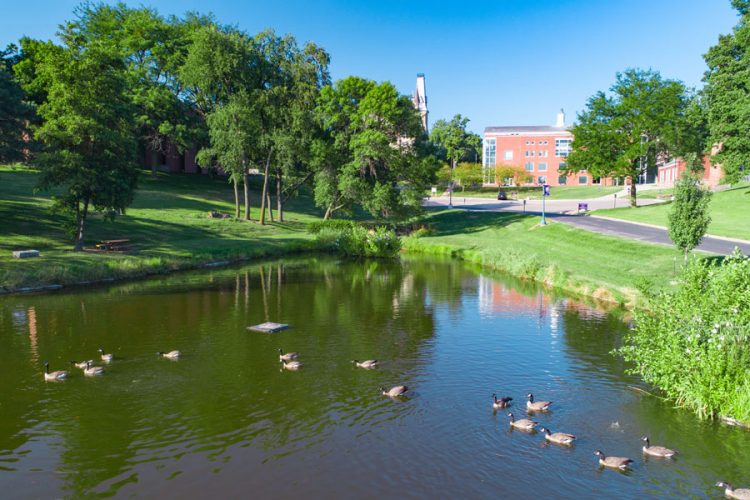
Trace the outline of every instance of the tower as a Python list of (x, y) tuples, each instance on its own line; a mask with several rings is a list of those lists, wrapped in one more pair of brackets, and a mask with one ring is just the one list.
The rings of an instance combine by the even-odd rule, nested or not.
[(414, 106), (420, 113), (424, 130), (428, 133), (428, 117), (427, 100), (425, 86), (425, 75), (422, 73), (418, 73), (416, 81), (416, 90), (413, 99)]
[(558, 128), (564, 128), (565, 126), (565, 113), (563, 109), (560, 109), (560, 111), (557, 115), (556, 125), (554, 125)]

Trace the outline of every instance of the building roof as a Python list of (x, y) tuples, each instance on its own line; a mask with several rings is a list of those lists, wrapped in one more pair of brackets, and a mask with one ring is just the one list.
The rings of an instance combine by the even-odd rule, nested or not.
[(485, 134), (504, 134), (508, 135), (512, 134), (545, 133), (551, 134), (562, 133), (571, 133), (571, 127), (539, 126), (500, 126), (498, 127), (486, 127), (484, 131)]

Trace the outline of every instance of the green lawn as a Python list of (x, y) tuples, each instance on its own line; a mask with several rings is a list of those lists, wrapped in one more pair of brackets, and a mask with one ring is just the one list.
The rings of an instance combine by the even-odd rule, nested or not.
[[(550, 197), (547, 199), (568, 200), (583, 200), (601, 197), (621, 191), (623, 187), (595, 186), (554, 186), (550, 188)], [(541, 187), (519, 187), (483, 188), (480, 190), (466, 190), (464, 193), (459, 186), (454, 193), (454, 197), (471, 197), (496, 198), (499, 188), (507, 192), (509, 199), (515, 191), (518, 199), (529, 197), (531, 199), (541, 199)]]
[[(744, 183), (735, 186), (727, 190), (714, 193), (710, 206), (712, 221), (708, 229), (708, 234), (750, 240), (750, 184)], [(670, 202), (657, 205), (646, 206), (635, 208), (624, 208), (601, 210), (595, 211), (593, 214), (646, 223), (667, 227), (667, 216), (671, 206)]]
[(546, 226), (539, 226), (539, 217), (520, 214), (489, 212), (466, 212), (455, 210), (433, 210), (425, 220), (436, 232), (427, 236), (407, 238), (405, 246), (411, 251), (438, 254), (450, 254), (525, 278), (538, 280), (553, 286), (582, 294), (632, 305), (636, 297), (635, 286), (639, 281), (648, 280), (658, 287), (667, 286), (673, 276), (674, 257), (679, 254), (669, 247), (615, 238), (577, 229), (561, 223), (552, 223)]
[[(5, 167), (0, 169), (0, 287), (12, 288), (54, 283), (64, 284), (110, 277), (124, 277), (171, 270), (217, 260), (269, 255), (309, 247), (311, 238), (305, 230), (306, 222), (320, 217), (321, 213), (315, 209), (309, 196), (302, 196), (289, 202), (284, 224), (274, 223), (264, 226), (251, 222), (211, 219), (205, 216), (210, 209), (233, 213), (233, 194), (230, 186), (224, 178), (213, 179), (199, 175), (174, 175), (160, 174), (155, 180), (144, 171), (134, 203), (125, 216), (108, 223), (96, 214), (90, 219), (86, 231), (87, 247), (103, 239), (130, 238), (138, 252), (133, 256), (72, 253), (71, 239), (63, 232), (60, 216), (50, 214), (51, 201), (48, 195), (33, 192), (39, 174), (26, 168)], [(37, 259), (12, 259), (11, 252), (19, 249), (38, 249), (44, 257)], [(251, 192), (254, 218), (258, 216), (259, 180)]]

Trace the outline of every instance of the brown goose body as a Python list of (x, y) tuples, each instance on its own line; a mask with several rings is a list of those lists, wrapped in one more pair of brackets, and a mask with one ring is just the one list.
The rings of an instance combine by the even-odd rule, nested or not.
[(662, 458), (671, 458), (678, 453), (674, 450), (660, 446), (651, 446), (648, 436), (642, 438), (645, 444), (642, 448), (643, 453), (650, 456)]
[(529, 411), (548, 411), (552, 403), (551, 401), (534, 401), (534, 396), (530, 392), (527, 396), (528, 400), (526, 406)]
[(388, 396), (393, 398), (401, 396), (408, 391), (408, 387), (403, 385), (398, 385), (400, 386), (395, 386), (387, 390), (382, 387), (380, 388), (382, 395)]
[(278, 349), (279, 355), (279, 360), (283, 362), (285, 361), (288, 362), (297, 360), (299, 358), (299, 354), (298, 352), (294, 352), (284, 353), (282, 349), (280, 348)]
[(88, 361), (86, 366), (83, 371), (84, 375), (91, 377), (91, 376), (95, 376), (102, 375), (104, 371), (104, 368), (99, 366), (94, 366), (91, 361)]
[(532, 431), (537, 424), (537, 422), (529, 419), (525, 419), (515, 420), (515, 419), (512, 413), (508, 413), (508, 417), (510, 418), (510, 426), (523, 430), (528, 431)]
[(44, 376), (45, 381), (62, 381), (67, 378), (68, 372), (63, 370), (61, 370), (50, 372), (49, 369), (49, 363), (45, 361), (44, 365), (45, 369)]
[(739, 489), (735, 489), (731, 484), (721, 481), (716, 483), (716, 486), (723, 488), (725, 491), (725, 497), (729, 498), (741, 500), (750, 500), (750, 489), (743, 488)]
[(291, 370), (297, 370), (301, 368), (302, 367), (302, 363), (298, 361), (289, 361), (281, 360), (284, 369)]
[(576, 438), (576, 436), (571, 434), (561, 432), (557, 432), (553, 433), (544, 427), (540, 427), (540, 431), (544, 433), (546, 440), (555, 443), (565, 445), (571, 445)]
[(597, 455), (599, 459), (599, 464), (604, 467), (612, 468), (622, 470), (628, 469), (629, 464), (633, 463), (633, 460), (625, 457), (613, 457), (615, 456), (608, 457), (604, 455), (600, 450), (596, 450), (595, 455)]
[(499, 409), (506, 408), (510, 406), (510, 402), (514, 398), (510, 397), (505, 397), (497, 398), (496, 394), (492, 394), (493, 402), (493, 409), (495, 410)]
[(361, 362), (357, 360), (352, 361), (355, 365), (357, 367), (366, 369), (370, 369), (375, 368), (379, 365), (379, 361), (374, 359), (370, 359), (372, 360), (366, 360)]

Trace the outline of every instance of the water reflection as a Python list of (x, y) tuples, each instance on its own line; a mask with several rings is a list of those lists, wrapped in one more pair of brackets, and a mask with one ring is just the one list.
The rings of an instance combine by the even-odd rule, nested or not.
[[(0, 306), (0, 390), (0, 487), (23, 496), (167, 494), (174, 495), (243, 494), (297, 496), (301, 487), (311, 497), (345, 493), (355, 496), (513, 496), (522, 498), (603, 493), (617, 487), (624, 497), (679, 491), (699, 495), (708, 490), (714, 475), (737, 481), (740, 468), (750, 463), (747, 435), (703, 423), (629, 388), (642, 386), (611, 353), (627, 327), (621, 317), (501, 276), (480, 275), (454, 263), (420, 260), (402, 262), (343, 262), (333, 259), (300, 259), (259, 264), (51, 295), (5, 297)], [(537, 417), (548, 427), (581, 436), (573, 450), (551, 448), (539, 437), (509, 432), (506, 414), (491, 415), (491, 393), (512, 394), (521, 414), (524, 395), (532, 389), (540, 398), (556, 400), (554, 412)], [(674, 464), (638, 464), (633, 478), (597, 473), (593, 448), (606, 446), (609, 453), (639, 456), (640, 434), (647, 432), (658, 442), (682, 449), (684, 457)], [(56, 370), (72, 359), (94, 358), (100, 345), (117, 357), (102, 378), (85, 379), (77, 373), (63, 384), (43, 384), (40, 363), (47, 358)], [(277, 349), (302, 352), (303, 368), (297, 372), (279, 370)], [(290, 330), (270, 335), (246, 331), (246, 326), (266, 321), (290, 323)], [(412, 387), (406, 402), (381, 397), (377, 387), (400, 384)], [(350, 359), (383, 359), (380, 370), (356, 370)], [(157, 358), (156, 351), (180, 350), (184, 357), (173, 363)], [(527, 472), (542, 469), (552, 480), (541, 484)], [(701, 437), (685, 442), (684, 430)]]

